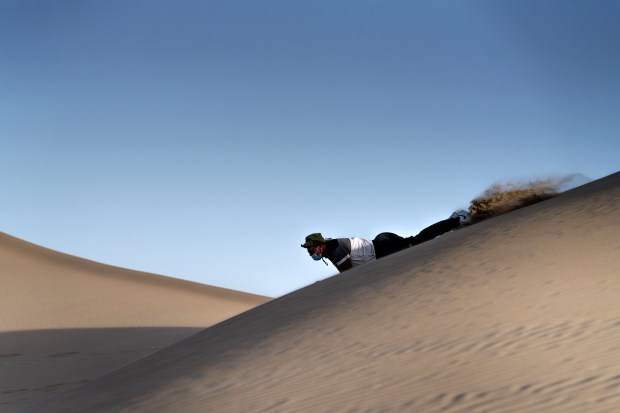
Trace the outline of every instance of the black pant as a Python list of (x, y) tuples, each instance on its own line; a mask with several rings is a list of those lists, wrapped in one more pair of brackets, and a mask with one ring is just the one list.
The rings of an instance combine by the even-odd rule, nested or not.
[(458, 227), (460, 223), (459, 217), (455, 218), (450, 218), (446, 220), (440, 221), (422, 230), (418, 235), (405, 238), (393, 233), (385, 232), (377, 235), (373, 241), (372, 240), (375, 250), (375, 254), (377, 259), (418, 244), (425, 242), (454, 229)]

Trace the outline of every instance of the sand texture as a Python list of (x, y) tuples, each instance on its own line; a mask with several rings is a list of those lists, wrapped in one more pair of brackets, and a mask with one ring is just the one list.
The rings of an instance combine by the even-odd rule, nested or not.
[(112, 412), (331, 412), (449, 412), (620, 412), (620, 174), (614, 174), (551, 199), (477, 224), (288, 294), (187, 338), (137, 362), (23, 411), (31, 413)]
[(100, 264), (46, 249), (0, 233), (0, 371), (0, 413), (10, 413), (57, 393), (73, 388), (146, 356), (221, 321), (268, 301), (268, 298)]

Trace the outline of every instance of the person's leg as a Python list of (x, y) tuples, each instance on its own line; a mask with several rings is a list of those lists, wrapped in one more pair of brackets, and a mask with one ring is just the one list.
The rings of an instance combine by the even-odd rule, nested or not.
[(409, 247), (422, 243), (435, 238), (438, 236), (455, 229), (459, 227), (461, 222), (459, 218), (455, 217), (440, 221), (422, 230), (418, 235), (409, 237), (404, 239)]
[(377, 259), (381, 258), (388, 255), (406, 248), (408, 247), (407, 241), (402, 237), (398, 235), (393, 233), (386, 232), (384, 233), (378, 234), (372, 242), (375, 248), (375, 254)]

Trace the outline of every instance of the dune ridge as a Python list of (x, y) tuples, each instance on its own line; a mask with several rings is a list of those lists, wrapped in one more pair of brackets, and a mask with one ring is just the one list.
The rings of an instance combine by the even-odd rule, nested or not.
[(236, 316), (103, 377), (26, 409), (24, 413), (47, 412), (265, 412), (608, 412), (620, 410), (620, 320), (617, 313), (620, 300), (620, 173), (615, 174), (547, 200), (479, 223), (307, 287)]

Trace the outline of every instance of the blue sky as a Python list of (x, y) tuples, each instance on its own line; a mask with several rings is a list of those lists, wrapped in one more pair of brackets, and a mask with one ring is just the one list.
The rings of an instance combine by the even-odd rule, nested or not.
[(242, 0), (105, 0), (0, 0), (0, 231), (47, 247), (100, 262), (275, 297), (336, 273), (335, 268), (312, 261), (299, 245), (307, 233), (320, 232), (329, 237), (373, 236), (386, 230), (408, 236), (461, 208), (496, 181), (579, 174), (594, 180), (620, 170), (620, 5), (617, 1), (529, 0), (486, 1)]

